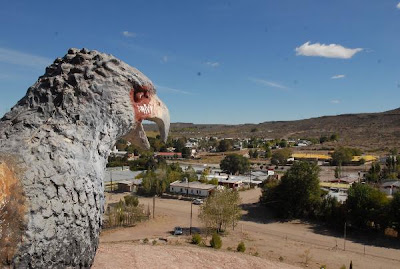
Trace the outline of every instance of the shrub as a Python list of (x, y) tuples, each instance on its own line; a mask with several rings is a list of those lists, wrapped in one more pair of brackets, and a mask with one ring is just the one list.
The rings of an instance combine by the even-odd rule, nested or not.
[(244, 242), (240, 242), (237, 247), (237, 251), (240, 252), (245, 252), (246, 248)]
[(210, 241), (211, 248), (212, 247), (216, 249), (220, 249), (222, 246), (222, 241), (220, 236), (216, 233), (214, 233), (211, 240)]
[(192, 237), (192, 242), (191, 240), (192, 244), (194, 244), (198, 245), (202, 242), (202, 238), (201, 235), (196, 233), (196, 235), (195, 233)]
[(124, 196), (125, 205), (128, 206), (132, 206), (137, 207), (139, 203), (138, 197), (137, 196), (127, 195), (128, 196)]
[(154, 240), (152, 241), (152, 245), (156, 245), (158, 243), (156, 242), (158, 241)]
[(229, 251), (232, 251), (232, 248), (231, 247), (227, 247), (228, 252)]
[(148, 237), (147, 239), (146, 237), (143, 241), (144, 244), (147, 244), (149, 241)]
[(281, 255), (279, 258), (280, 263), (281, 262), (285, 261), (284, 260), (284, 259)]

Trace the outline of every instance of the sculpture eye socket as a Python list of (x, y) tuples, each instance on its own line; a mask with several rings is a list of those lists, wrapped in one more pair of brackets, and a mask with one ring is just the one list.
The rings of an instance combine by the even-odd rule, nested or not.
[(136, 90), (135, 88), (134, 93), (134, 100), (135, 102), (139, 102), (143, 101), (144, 97), (146, 99), (150, 98), (149, 97), (148, 91), (142, 90)]

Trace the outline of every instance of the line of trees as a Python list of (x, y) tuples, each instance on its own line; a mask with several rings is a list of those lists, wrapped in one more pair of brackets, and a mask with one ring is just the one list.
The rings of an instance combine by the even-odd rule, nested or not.
[(342, 228), (345, 222), (351, 225), (354, 229), (384, 231), (387, 227), (394, 228), (400, 232), (400, 192), (396, 193), (392, 200), (388, 199), (386, 195), (377, 189), (367, 184), (353, 184), (348, 191), (348, 197), (346, 202), (342, 204), (337, 201), (336, 198), (328, 196), (326, 192), (320, 189), (319, 182), (319, 167), (315, 164), (304, 162), (297, 162), (285, 173), (280, 182), (267, 182), (263, 187), (262, 195), (260, 201), (265, 205), (275, 210), (279, 217), (286, 218), (309, 218), (324, 221), (327, 225), (337, 228)]
[(395, 156), (391, 155), (386, 158), (386, 160), (385, 164), (383, 168), (381, 166), (378, 162), (372, 164), (367, 174), (366, 175), (366, 181), (368, 182), (375, 183), (379, 183), (383, 181), (384, 180), (396, 180), (400, 178), (400, 156)]

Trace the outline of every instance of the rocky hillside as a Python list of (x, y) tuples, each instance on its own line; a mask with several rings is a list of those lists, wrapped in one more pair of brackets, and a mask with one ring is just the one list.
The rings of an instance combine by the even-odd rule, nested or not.
[[(326, 116), (301, 120), (291, 121), (275, 121), (256, 124), (227, 125), (219, 124), (208, 124), (174, 123), (171, 124), (171, 136), (200, 137), (200, 136), (237, 137), (243, 137), (286, 138), (318, 138), (323, 135), (329, 135), (333, 133), (338, 133), (340, 137), (339, 145), (359, 147), (368, 150), (375, 151), (379, 151), (387, 148), (400, 147), (400, 108), (394, 110), (378, 113), (346, 114), (334, 116)], [(155, 131), (157, 126), (149, 124), (144, 127), (149, 131)]]

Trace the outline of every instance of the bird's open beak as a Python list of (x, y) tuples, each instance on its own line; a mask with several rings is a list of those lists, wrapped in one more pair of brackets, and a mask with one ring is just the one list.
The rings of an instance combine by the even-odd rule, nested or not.
[(139, 91), (131, 90), (131, 100), (135, 113), (135, 119), (136, 123), (133, 132), (133, 143), (138, 146), (145, 149), (149, 149), (150, 145), (143, 127), (142, 122), (143, 120), (147, 120), (155, 122), (158, 126), (161, 138), (165, 143), (168, 136), (170, 125), (170, 118), (169, 111), (167, 107), (159, 98), (156, 94), (150, 93), (146, 91)]

